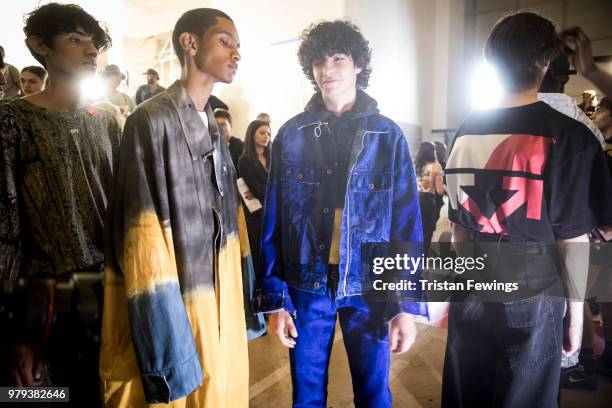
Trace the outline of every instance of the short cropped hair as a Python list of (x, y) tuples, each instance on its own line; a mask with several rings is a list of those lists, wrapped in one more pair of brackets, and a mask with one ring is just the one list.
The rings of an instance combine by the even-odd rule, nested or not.
[(326, 21), (311, 25), (299, 35), (302, 41), (298, 51), (298, 58), (303, 72), (314, 86), (315, 90), (319, 90), (313, 75), (313, 64), (329, 56), (340, 53), (351, 56), (353, 63), (362, 70), (357, 76), (357, 87), (362, 90), (367, 88), (372, 70), (370, 65), (371, 59), (371, 50), (369, 44), (357, 26), (347, 20), (336, 20), (334, 21)]
[(200, 8), (187, 11), (179, 18), (175, 25), (172, 35), (172, 45), (182, 67), (185, 63), (183, 51), (179, 39), (180, 35), (186, 32), (195, 34), (200, 37), (204, 35), (208, 29), (216, 24), (217, 18), (221, 17), (233, 22), (233, 20), (226, 14), (219, 10), (211, 8)]
[(217, 118), (224, 118), (228, 121), (231, 126), (232, 124), (232, 119), (231, 115), (227, 110), (219, 108), (214, 111), (214, 117)]
[(507, 91), (516, 92), (528, 89), (535, 85), (541, 75), (541, 71), (561, 50), (561, 41), (556, 32), (555, 23), (537, 14), (530, 12), (519, 12), (505, 17), (496, 23), (486, 41), (484, 52), (486, 60), (496, 67), (500, 78)]
[[(92, 36), (94, 44), (98, 50), (103, 51), (111, 47), (112, 41), (107, 28), (92, 16), (85, 11), (80, 6), (73, 4), (66, 4), (50, 3), (37, 8), (27, 15), (23, 30), (27, 38), (34, 36), (39, 37), (46, 46), (53, 48), (53, 40), (54, 36), (75, 32), (79, 27), (86, 33)], [(38, 54), (28, 45), (28, 49), (34, 58), (46, 68), (44, 57)]]

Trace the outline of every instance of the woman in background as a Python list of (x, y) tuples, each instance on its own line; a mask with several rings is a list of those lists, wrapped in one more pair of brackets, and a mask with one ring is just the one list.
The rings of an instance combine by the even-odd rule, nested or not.
[(39, 92), (43, 90), (45, 86), (45, 81), (47, 76), (47, 72), (44, 68), (37, 66), (27, 66), (21, 70), (20, 77), (20, 88), (21, 86), (20, 96), (27, 96)]
[[(270, 149), (269, 144), (271, 135), (271, 131), (268, 123), (260, 120), (254, 120), (248, 126), (244, 143), (244, 150), (238, 161), (239, 173), (244, 180), (250, 191), (246, 195), (246, 199), (255, 198), (261, 202), (262, 207), (264, 203), (270, 157)], [(252, 213), (246, 209), (245, 213), (252, 258), (255, 269), (259, 269), (259, 260), (260, 224), (262, 212), (260, 209)]]
[(423, 142), (420, 146), (415, 159), (415, 170), (416, 172), (422, 221), (424, 242), (431, 242), (439, 212), (438, 203), (439, 199), (444, 194), (443, 171), (436, 154), (436, 146), (430, 142)]

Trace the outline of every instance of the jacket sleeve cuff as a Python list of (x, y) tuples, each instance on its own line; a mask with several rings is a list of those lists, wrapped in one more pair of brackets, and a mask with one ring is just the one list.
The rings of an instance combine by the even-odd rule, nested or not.
[(266, 313), (283, 309), (290, 313), (294, 313), (295, 310), (288, 292), (287, 286), (285, 282), (277, 278), (265, 279), (265, 283), (257, 289), (254, 301), (256, 312)]
[(427, 304), (426, 302), (399, 302), (397, 303), (389, 303), (387, 306), (385, 315), (387, 323), (392, 320), (401, 314), (405, 313), (410, 314), (416, 316), (422, 316), (428, 318), (429, 316)]
[(186, 396), (192, 392), (202, 384), (203, 376), (198, 354), (197, 353), (181, 364), (167, 369), (152, 373), (142, 373), (141, 378), (145, 399), (147, 403), (168, 403)]

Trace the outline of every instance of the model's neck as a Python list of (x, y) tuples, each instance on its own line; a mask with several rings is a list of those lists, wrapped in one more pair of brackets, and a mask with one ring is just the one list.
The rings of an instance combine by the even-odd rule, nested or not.
[(522, 106), (538, 102), (537, 94), (539, 88), (535, 87), (526, 90), (514, 93), (508, 93), (503, 96), (501, 100), (495, 107), (502, 108), (506, 108)]
[(608, 140), (608, 139), (612, 138), (612, 125), (606, 129), (602, 129), (602, 134), (604, 138), (604, 139)]
[(197, 110), (201, 112), (204, 111), (205, 107), (212, 92), (215, 82), (214, 78), (207, 74), (197, 69), (194, 64), (190, 60), (182, 70), (181, 79), (181, 83), (193, 101)]
[(331, 112), (337, 117), (339, 117), (344, 113), (350, 111), (356, 103), (357, 96), (355, 87), (349, 91), (345, 93), (331, 96), (324, 93), (322, 95), (323, 102), (326, 109)]
[(261, 146), (255, 146), (255, 149), (258, 156), (263, 156), (265, 151), (265, 148)]
[(27, 97), (29, 101), (35, 104), (51, 110), (60, 111), (73, 111), (85, 105), (85, 101), (81, 92), (79, 81), (72, 77), (55, 73), (49, 70), (49, 82), (45, 89), (41, 92)]

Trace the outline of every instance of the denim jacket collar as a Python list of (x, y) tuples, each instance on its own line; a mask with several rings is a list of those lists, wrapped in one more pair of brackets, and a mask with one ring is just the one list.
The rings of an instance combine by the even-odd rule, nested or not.
[[(357, 89), (357, 99), (355, 104), (350, 111), (343, 114), (342, 116), (348, 115), (349, 118), (357, 119), (379, 113), (379, 109), (377, 107), (377, 101), (362, 90)], [(316, 92), (311, 98), (305, 107), (305, 111), (318, 114), (323, 118), (332, 115), (324, 106), (321, 92)]]

